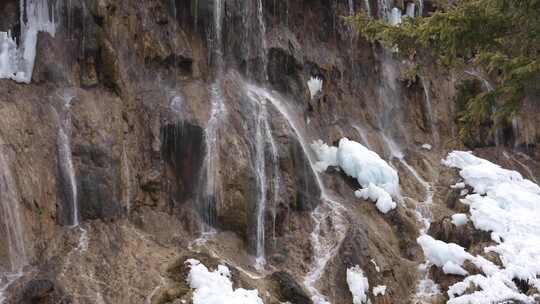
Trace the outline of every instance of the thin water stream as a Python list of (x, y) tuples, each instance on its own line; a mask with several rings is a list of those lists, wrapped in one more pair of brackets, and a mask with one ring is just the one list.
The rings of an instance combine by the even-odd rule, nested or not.
[(215, 70), (215, 77), (214, 82), (211, 87), (211, 110), (210, 117), (205, 132), (205, 138), (206, 154), (203, 163), (203, 169), (202, 182), (204, 183), (203, 192), (198, 199), (199, 211), (203, 219), (201, 222), (201, 230), (203, 234), (212, 233), (212, 227), (215, 221), (215, 216), (214, 212), (215, 202), (219, 200), (219, 193), (221, 182), (219, 174), (219, 130), (221, 126), (223, 118), (226, 113), (222, 89), (223, 57), (222, 29), (224, 8), (223, 5), (224, 0), (214, 0), (213, 39), (210, 38), (209, 43), (211, 46), (211, 57), (213, 60), (213, 66)]
[(6, 158), (4, 148), (2, 143), (0, 154), (0, 223), (4, 226), (1, 231), (5, 231), (5, 240), (3, 235), (1, 240), (7, 243), (7, 253), (9, 260), (5, 268), (0, 268), (0, 303), (3, 303), (5, 299), (3, 294), (8, 287), (15, 281), (23, 275), (23, 267), (28, 264), (28, 259), (25, 245), (24, 232), (24, 227), (21, 220), (21, 215), (19, 207), (20, 197), (18, 192), (16, 183), (9, 164)]
[(324, 295), (319, 292), (316, 286), (323, 273), (327, 263), (336, 254), (339, 247), (345, 236), (347, 222), (343, 216), (344, 208), (330, 197), (318, 173), (314, 167), (314, 162), (312, 154), (308, 147), (307, 139), (296, 118), (301, 116), (295, 114), (294, 110), (287, 107), (287, 103), (282, 100), (278, 95), (274, 94), (263, 88), (248, 84), (244, 87), (248, 93), (260, 99), (265, 99), (271, 103), (287, 122), (299, 142), (304, 154), (308, 161), (309, 166), (313, 173), (318, 187), (320, 190), (321, 202), (311, 214), (314, 224), (314, 229), (311, 234), (311, 240), (314, 252), (313, 257), (313, 264), (311, 270), (306, 275), (304, 279), (304, 284), (310, 293), (315, 304), (320, 304), (329, 303)]

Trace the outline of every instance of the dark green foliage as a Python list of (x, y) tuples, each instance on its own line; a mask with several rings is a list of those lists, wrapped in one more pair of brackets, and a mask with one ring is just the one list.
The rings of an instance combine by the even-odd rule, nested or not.
[(462, 104), (459, 119), (463, 128), (461, 134), (464, 138), (472, 133), (465, 128), (476, 127), (488, 117), (496, 124), (506, 124), (519, 110), (525, 98), (540, 93), (540, 0), (459, 0), (454, 5), (422, 18), (405, 18), (400, 26), (392, 26), (380, 20), (372, 19), (362, 13), (347, 19), (355, 24), (360, 34), (370, 41), (377, 41), (388, 47), (396, 47), (402, 55), (412, 58), (420, 54), (433, 56), (442, 65), (459, 70), (472, 66), (478, 66), (496, 82), (496, 88), (490, 92), (481, 91), (460, 97)]

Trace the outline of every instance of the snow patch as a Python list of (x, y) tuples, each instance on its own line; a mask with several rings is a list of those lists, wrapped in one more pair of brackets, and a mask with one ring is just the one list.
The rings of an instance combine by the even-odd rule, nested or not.
[(240, 288), (233, 290), (231, 279), (231, 274), (229, 268), (223, 265), (219, 265), (216, 270), (211, 271), (199, 261), (195, 259), (190, 259), (185, 262), (190, 265), (190, 271), (186, 280), (191, 288), (195, 290), (193, 294), (193, 304), (263, 304), (262, 300), (258, 295), (258, 290), (248, 290)]
[(461, 182), (459, 182), (451, 186), (452, 189), (464, 189), (465, 187), (465, 183)]
[(432, 145), (426, 143), (421, 146), (421, 147), (426, 150), (432, 150)]
[[(444, 165), (460, 169), (459, 173), (466, 185), (472, 187), (473, 192), (460, 201), (469, 206), (470, 219), (476, 229), (491, 232), (491, 238), (497, 244), (484, 248), (484, 251), (497, 253), (502, 263), (502, 268), (480, 256), (474, 257), (457, 244), (449, 244), (435, 240), (429, 236), (421, 236), (418, 241), (429, 261), (440, 267), (446, 272), (466, 276), (463, 281), (450, 286), (448, 292), (450, 304), (481, 303), (496, 303), (512, 301), (523, 303), (535, 303), (538, 294), (528, 295), (520, 290), (513, 280), (518, 279), (533, 288), (540, 288), (540, 219), (540, 186), (522, 177), (520, 173), (502, 168), (498, 165), (481, 158), (474, 156), (471, 152), (453, 151), (443, 161)], [(483, 273), (469, 276), (461, 267), (466, 259), (472, 262)], [(466, 216), (454, 215), (452, 219), (454, 224), (463, 222)]]
[(369, 291), (369, 283), (367, 277), (365, 277), (363, 270), (357, 265), (347, 269), (347, 281), (350, 291), (353, 296), (353, 304), (362, 304), (368, 302), (367, 292)]

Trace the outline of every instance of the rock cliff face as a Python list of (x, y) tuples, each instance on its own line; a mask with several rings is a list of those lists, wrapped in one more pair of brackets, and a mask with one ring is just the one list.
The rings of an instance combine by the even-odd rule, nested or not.
[[(30, 85), (0, 78), (1, 204), (16, 204), (23, 250), (13, 255), (12, 217), (5, 207), (0, 210), (0, 273), (19, 273), (4, 292), (6, 303), (191, 303), (192, 292), (185, 282), (187, 258), (196, 258), (210, 267), (225, 263), (232, 269), (234, 287), (257, 288), (264, 303), (312, 303), (323, 297), (332, 303), (353, 303), (346, 276), (347, 269), (359, 264), (372, 286), (387, 285), (387, 292), (381, 296), (368, 295), (373, 303), (415, 303), (444, 301), (444, 295), (417, 299), (417, 284), (423, 275), (417, 268), (425, 260), (416, 239), (422, 226), (415, 211), (433, 191), (431, 235), (471, 248), (490, 239), (464, 226), (460, 232), (447, 223), (449, 215), (459, 208), (449, 186), (455, 182), (457, 173), (439, 164), (446, 151), (462, 146), (457, 139), (455, 100), (457, 80), (467, 76), (448, 72), (429, 62), (422, 76), (406, 80), (404, 76), (412, 63), (396, 59), (394, 54), (357, 37), (342, 17), (369, 7), (372, 15), (383, 16), (385, 1), (265, 0), (83, 0), (61, 1), (26, 0), (30, 3), (44, 3), (55, 19), (56, 34), (38, 33), (36, 61)], [(399, 171), (403, 203), (386, 215), (378, 212), (374, 205), (353, 196), (358, 184), (337, 170), (321, 174), (313, 170), (314, 156), (309, 144), (318, 138), (332, 144), (343, 137), (354, 139), (380, 154)], [(531, 178), (538, 177), (538, 109), (531, 105), (515, 128), (503, 131), (504, 144), (479, 149), (487, 159), (497, 160)], [(22, 6), (14, 0), (0, 2), (0, 30), (20, 35)], [(312, 99), (307, 82), (312, 78), (322, 80), (322, 89)], [(451, 278), (432, 275), (444, 287)], [(9, 280), (0, 275), (0, 286)], [(421, 148), (427, 142), (433, 149)], [(428, 0), (425, 8), (435, 7)]]

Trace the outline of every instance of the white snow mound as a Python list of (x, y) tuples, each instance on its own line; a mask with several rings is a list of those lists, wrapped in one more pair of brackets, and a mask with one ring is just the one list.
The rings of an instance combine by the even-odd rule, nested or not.
[(369, 283), (367, 277), (365, 277), (363, 270), (357, 265), (347, 269), (347, 281), (350, 291), (353, 296), (353, 304), (362, 304), (368, 302), (367, 292), (369, 291)]
[(209, 271), (207, 267), (195, 259), (190, 259), (185, 262), (190, 265), (190, 271), (187, 278), (187, 281), (190, 287), (195, 290), (193, 294), (193, 304), (263, 304), (262, 300), (258, 295), (258, 290), (248, 290), (240, 288), (233, 290), (232, 283), (230, 279), (231, 275), (228, 267), (221, 265), (214, 271)]
[(356, 191), (356, 196), (360, 198), (369, 199), (376, 202), (379, 210), (384, 213), (388, 212), (396, 207), (396, 203), (392, 201), (392, 197), (397, 197), (399, 194), (399, 178), (397, 172), (385, 161), (376, 153), (370, 150), (361, 144), (343, 137), (339, 142), (338, 147), (329, 146), (320, 140), (314, 142), (311, 146), (316, 153), (319, 160), (315, 165), (319, 171), (324, 171), (330, 166), (335, 166), (341, 168), (347, 175), (356, 179), (363, 189)]

